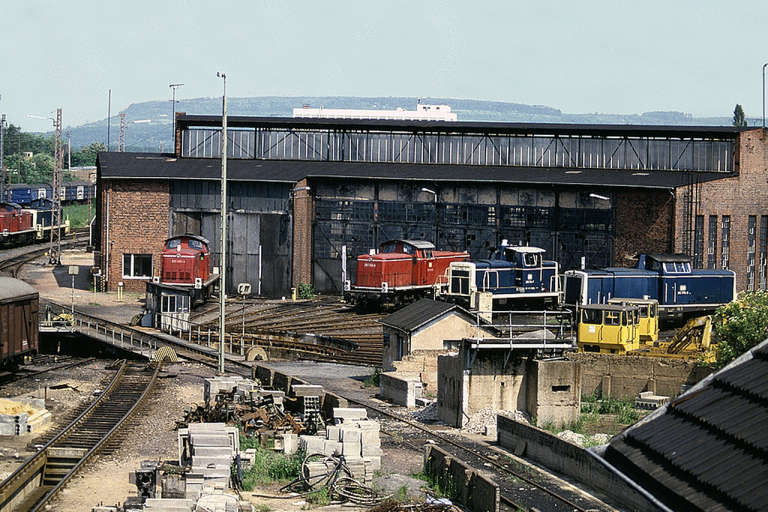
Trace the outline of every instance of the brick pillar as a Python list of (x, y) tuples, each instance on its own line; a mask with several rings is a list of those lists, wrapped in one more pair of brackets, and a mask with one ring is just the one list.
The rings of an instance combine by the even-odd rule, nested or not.
[(307, 184), (307, 180), (303, 179), (295, 185), (293, 193), (293, 228), (294, 232), (293, 249), (292, 287), (298, 287), (301, 282), (312, 284), (312, 236), (313, 204), (312, 193)]

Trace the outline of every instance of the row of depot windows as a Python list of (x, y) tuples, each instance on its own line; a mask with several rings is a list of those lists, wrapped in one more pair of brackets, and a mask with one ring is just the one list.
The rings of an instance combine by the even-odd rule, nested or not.
[[(702, 215), (697, 215), (695, 222), (695, 226), (693, 263), (695, 268), (719, 269), (730, 269), (730, 260), (731, 217), (727, 215), (720, 216), (712, 215), (707, 219)], [(768, 290), (768, 215), (757, 216), (749, 215), (747, 223), (747, 245), (746, 274), (747, 280), (746, 287), (747, 291)], [(704, 250), (705, 240), (704, 229), (705, 219), (708, 225), (706, 241), (706, 255)], [(718, 251), (718, 235), (720, 238)]]

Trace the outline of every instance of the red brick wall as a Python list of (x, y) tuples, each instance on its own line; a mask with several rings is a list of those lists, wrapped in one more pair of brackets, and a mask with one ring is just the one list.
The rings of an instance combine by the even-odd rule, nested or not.
[(153, 254), (154, 275), (160, 275), (160, 256), (164, 240), (169, 236), (169, 184), (165, 181), (157, 181), (109, 180), (102, 194), (102, 212), (109, 212), (102, 218), (102, 260), (106, 267), (107, 291), (116, 291), (120, 281), (124, 282), (124, 292), (144, 292), (146, 279), (122, 278), (123, 254)]
[(616, 235), (614, 247), (614, 260), (616, 266), (632, 267), (637, 261), (632, 259), (641, 254), (665, 254), (673, 251), (673, 213), (674, 199), (668, 190), (642, 189), (635, 189), (629, 190), (617, 189), (615, 196)]
[[(294, 233), (293, 252), (292, 286), (297, 288), (301, 282), (312, 283), (312, 235), (313, 203), (312, 190), (296, 190), (293, 194), (293, 229)], [(298, 189), (309, 186), (305, 179), (298, 182), (293, 188)]]
[[(736, 273), (736, 291), (745, 291), (747, 284), (748, 219), (751, 214), (757, 217), (756, 243), (757, 247), (755, 272), (757, 277), (759, 262), (759, 235), (760, 217), (768, 214), (768, 146), (765, 129), (759, 128), (741, 133), (736, 145), (735, 169), (739, 176), (718, 180), (702, 184), (697, 215), (704, 216), (704, 264), (706, 268), (709, 216), (713, 215), (717, 216), (717, 264), (720, 269), (722, 242), (722, 216), (730, 215), (730, 262), (728, 267)], [(678, 251), (682, 245), (681, 237), (684, 230), (684, 201), (678, 201), (676, 217), (677, 221), (675, 246)]]

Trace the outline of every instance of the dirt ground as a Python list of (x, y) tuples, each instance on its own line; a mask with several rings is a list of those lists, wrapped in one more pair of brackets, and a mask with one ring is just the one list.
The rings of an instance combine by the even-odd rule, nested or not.
[[(178, 445), (175, 421), (183, 419), (185, 407), (203, 403), (203, 383), (205, 378), (214, 376), (214, 369), (192, 363), (179, 363), (168, 366), (146, 409), (135, 419), (120, 447), (111, 454), (99, 456), (75, 477), (51, 505), (50, 511), (90, 512), (93, 506), (122, 504), (128, 496), (136, 496), (136, 486), (129, 482), (129, 475), (141, 466), (142, 461), (165, 461), (178, 459)], [(47, 393), (46, 407), (60, 420), (66, 417), (66, 412), (82, 403), (93, 400), (93, 393), (111, 377), (112, 372), (103, 368), (108, 361), (100, 361), (94, 365), (66, 371), (64, 375), (54, 374), (42, 379), (40, 383), (23, 381), (0, 388), (0, 397), (43, 397)], [(425, 483), (409, 476), (421, 471), (421, 458), (418, 452), (395, 446), (383, 439), (382, 469), (373, 486), (383, 494), (396, 493), (403, 485), (408, 487), (412, 496), (424, 498), (419, 488)], [(322, 511), (331, 510), (362, 511), (369, 507), (334, 504), (321, 507), (309, 504), (304, 497), (279, 492), (281, 483), (242, 493), (242, 498), (261, 510), (297, 511), (310, 509)], [(55, 425), (42, 432), (20, 436), (0, 436), (0, 478), (6, 478), (18, 465), (35, 452), (35, 447), (48, 432), (55, 430)], [(62, 385), (68, 385), (61, 389), (49, 389)]]

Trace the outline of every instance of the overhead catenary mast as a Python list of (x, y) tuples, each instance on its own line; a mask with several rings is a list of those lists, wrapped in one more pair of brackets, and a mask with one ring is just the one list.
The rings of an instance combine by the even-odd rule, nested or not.
[(62, 173), (63, 162), (62, 139), (62, 109), (58, 108), (55, 123), (54, 154), (54, 163), (52, 189), (53, 201), (51, 228), (51, 236), (49, 254), (49, 263), (53, 265), (60, 265), (61, 225), (61, 207)]

